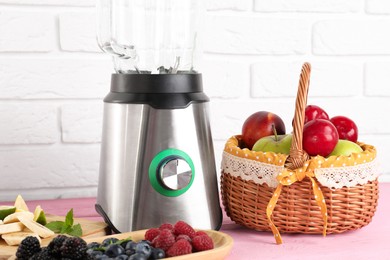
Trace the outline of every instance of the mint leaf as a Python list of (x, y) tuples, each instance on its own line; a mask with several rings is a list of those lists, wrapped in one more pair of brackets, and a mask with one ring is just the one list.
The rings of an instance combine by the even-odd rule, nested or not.
[(70, 226), (63, 225), (62, 229), (60, 231), (61, 234), (68, 234), (72, 229), (72, 227)]
[(72, 227), (74, 222), (73, 217), (73, 207), (67, 214), (65, 220), (65, 225), (68, 226)]
[(64, 222), (62, 221), (55, 221), (48, 223), (44, 226), (50, 229), (51, 230), (56, 233), (60, 233), (60, 232), (62, 229), (64, 225)]
[(73, 207), (67, 214), (65, 218), (65, 221), (54, 221), (47, 224), (46, 223), (46, 227), (56, 233), (66, 234), (80, 237), (82, 234), (82, 229), (80, 224), (72, 225), (74, 224), (73, 213)]
[(73, 236), (80, 237), (82, 236), (82, 229), (80, 224), (76, 224), (78, 225), (74, 225), (71, 229), (71, 231), (66, 234), (68, 234)]

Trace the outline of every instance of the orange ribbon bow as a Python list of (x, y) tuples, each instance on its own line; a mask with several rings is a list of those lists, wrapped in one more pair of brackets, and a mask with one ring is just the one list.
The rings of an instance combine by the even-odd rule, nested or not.
[(282, 190), (283, 186), (287, 186), (292, 184), (297, 181), (301, 181), (307, 177), (311, 180), (314, 196), (316, 201), (320, 208), (324, 223), (323, 234), (326, 237), (327, 225), (327, 220), (328, 218), (327, 209), (323, 194), (315, 179), (313, 170), (309, 169), (309, 164), (310, 163), (306, 162), (303, 167), (293, 170), (285, 168), (277, 177), (279, 184), (274, 192), (272, 197), (269, 202), (266, 211), (266, 213), (270, 227), (274, 235), (277, 244), (282, 244), (282, 239), (279, 232), (277, 228), (274, 224), (271, 218), (272, 214)]

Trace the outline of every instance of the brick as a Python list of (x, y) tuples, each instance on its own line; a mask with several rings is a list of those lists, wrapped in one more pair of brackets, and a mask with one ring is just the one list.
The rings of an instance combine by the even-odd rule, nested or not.
[(390, 14), (390, 2), (386, 0), (366, 0), (366, 11), (367, 13), (376, 14)]
[(66, 13), (60, 14), (59, 19), (60, 41), (60, 45), (62, 50), (67, 51), (73, 51), (96, 52), (101, 52), (98, 46), (96, 39), (96, 18), (94, 12), (78, 12), (76, 13)]
[(96, 57), (82, 58), (55, 58), (51, 59), (37, 58), (6, 58), (0, 59), (0, 84), (3, 88), (0, 92), (0, 98), (3, 99), (11, 98), (24, 99), (81, 98), (102, 98), (108, 93), (110, 84), (110, 75), (113, 71), (110, 59), (102, 54), (100, 59)]
[[(360, 63), (344, 62), (311, 62), (312, 68), (310, 82), (309, 97), (356, 96), (362, 93), (363, 89), (363, 67)], [(302, 62), (262, 62), (253, 64), (251, 70), (251, 92), (253, 97), (296, 97), (298, 87), (299, 77), (302, 65)]]
[(52, 146), (6, 147), (0, 147), (0, 168), (2, 179), (0, 183), (0, 190), (14, 190), (52, 188), (67, 188), (89, 186), (96, 186), (98, 181), (100, 145), (78, 145), (56, 146)]
[(355, 12), (359, 11), (362, 6), (362, 0), (308, 0), (255, 0), (255, 11), (266, 12), (319, 12), (336, 13)]
[(365, 94), (368, 96), (374, 96), (383, 97), (383, 96), (390, 97), (390, 90), (388, 86), (390, 85), (390, 73), (389, 75), (390, 67), (390, 62), (367, 62), (365, 69)]
[(226, 10), (245, 11), (250, 10), (252, 6), (252, 1), (248, 0), (215, 0), (211, 1), (206, 1), (205, 4), (207, 10)]
[(367, 55), (390, 54), (390, 37), (385, 37), (384, 31), (385, 33), (390, 27), (390, 20), (386, 19), (380, 19), (372, 20), (367, 19), (363, 20), (329, 20), (317, 22), (313, 27), (313, 53), (320, 55)]
[(55, 33), (55, 20), (53, 15), (49, 13), (31, 12), (13, 12), (5, 11), (0, 13), (0, 52), (48, 52), (55, 49), (56, 36)]
[(383, 181), (390, 182), (390, 164), (385, 162), (389, 161), (388, 160), (388, 156), (390, 153), (390, 146), (388, 145), (390, 142), (390, 135), (362, 135), (361, 138), (362, 141), (369, 144), (374, 146), (376, 148), (377, 152), (377, 159), (379, 163), (380, 171), (381, 175), (379, 178), (380, 181)]
[(203, 69), (203, 80), (204, 90), (206, 94), (210, 97), (227, 98), (235, 98), (243, 96), (243, 93), (249, 93), (249, 67), (246, 63), (224, 61), (214, 60), (208, 60), (204, 62)]
[(268, 54), (272, 55), (289, 54), (304, 54), (309, 51), (310, 41), (310, 25), (307, 21), (295, 19), (269, 19), (257, 17), (235, 16), (215, 16), (209, 15), (206, 19), (207, 21), (204, 36), (204, 50), (207, 52), (233, 54)]
[(96, 0), (54, 0), (56, 1), (50, 0), (0, 0), (0, 3), (10, 4), (27, 5), (40, 5), (61, 6), (95, 6), (96, 2)]
[(50, 144), (55, 143), (58, 139), (59, 134), (57, 124), (57, 109), (56, 105), (52, 105), (31, 103), (24, 103), (0, 103), (0, 123), (1, 127), (0, 144)]
[(103, 108), (103, 101), (98, 102), (88, 103), (78, 103), (66, 104), (61, 107), (62, 140), (66, 143), (97, 143), (101, 141), (102, 120)]

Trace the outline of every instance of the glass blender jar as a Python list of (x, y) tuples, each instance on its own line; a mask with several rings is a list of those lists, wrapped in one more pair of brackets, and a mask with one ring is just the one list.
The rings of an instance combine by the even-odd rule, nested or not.
[(98, 33), (97, 37), (100, 48), (105, 52), (112, 54), (116, 72), (121, 73), (160, 74), (166, 73), (170, 74), (181, 73), (196, 73), (200, 53), (199, 46), (198, 32), (200, 17), (201, 1), (187, 0), (175, 0), (165, 1), (149, 0), (98, 0)]
[(110, 93), (104, 99), (103, 125), (99, 181), (96, 209), (115, 233), (157, 227), (163, 223), (175, 223), (181, 219), (196, 228), (209, 229), (219, 229), (222, 222), (213, 146), (208, 113), (209, 98), (203, 93), (202, 76), (199, 72), (200, 51), (198, 31), (200, 17), (200, 0), (98, 0), (98, 44), (103, 51), (112, 55), (116, 73), (112, 74)]

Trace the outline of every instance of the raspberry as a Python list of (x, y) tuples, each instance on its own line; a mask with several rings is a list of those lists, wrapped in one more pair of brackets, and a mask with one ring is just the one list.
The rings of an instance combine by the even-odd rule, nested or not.
[(160, 234), (160, 230), (156, 228), (152, 228), (148, 230), (147, 230), (145, 234), (145, 240), (151, 241)]
[(205, 231), (197, 231), (194, 235), (193, 237), (203, 235), (209, 236), (208, 235)]
[(171, 246), (167, 252), (167, 256), (170, 257), (178, 256), (192, 253), (192, 248), (191, 243), (184, 239), (180, 239)]
[(169, 223), (166, 223), (162, 224), (159, 228), (160, 230), (167, 229), (173, 231), (174, 229), (173, 225)]
[(175, 242), (175, 237), (170, 230), (164, 229), (165, 230), (161, 230), (160, 234), (154, 238), (153, 242), (152, 243), (155, 248), (160, 248), (166, 252)]
[(183, 234), (188, 236), (191, 237), (195, 234), (195, 231), (190, 225), (183, 221), (178, 221), (174, 226), (174, 234), (177, 235)]
[(195, 251), (202, 251), (209, 250), (214, 248), (213, 240), (207, 235), (199, 235), (201, 236), (197, 236), (193, 237), (192, 242), (192, 246), (193, 246)]
[(187, 241), (191, 243), (191, 238), (189, 236), (182, 234), (180, 236), (179, 234), (176, 238), (176, 242), (177, 241), (181, 239), (187, 240)]

